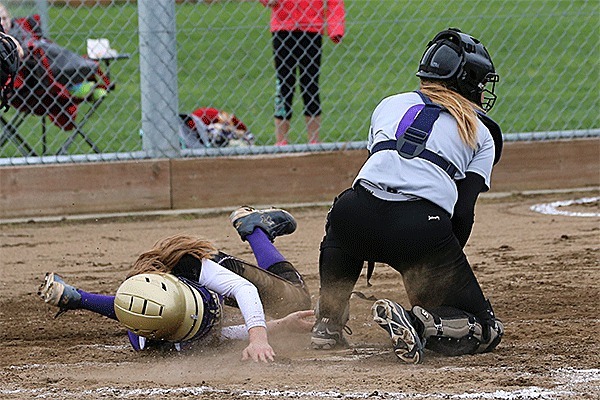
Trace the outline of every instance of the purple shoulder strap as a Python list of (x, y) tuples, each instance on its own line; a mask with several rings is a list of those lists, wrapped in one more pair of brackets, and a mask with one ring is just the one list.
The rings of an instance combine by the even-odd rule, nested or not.
[(399, 124), (396, 131), (395, 136), (398, 139), (406, 131), (408, 127), (412, 125), (417, 115), (425, 106), (425, 104), (418, 104), (410, 107), (404, 115)]

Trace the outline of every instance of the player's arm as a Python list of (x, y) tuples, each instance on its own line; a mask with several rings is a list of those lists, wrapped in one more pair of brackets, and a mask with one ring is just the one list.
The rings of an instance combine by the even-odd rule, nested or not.
[(260, 361), (265, 362), (272, 361), (275, 354), (268, 342), (267, 327), (263, 308), (258, 291), (255, 286), (245, 279), (221, 266), (213, 261), (205, 259), (202, 263), (202, 271), (200, 277), (200, 284), (226, 297), (234, 297), (244, 318), (245, 326), (247, 330), (249, 343), (243, 352), (243, 359), (251, 359), (256, 362)]
[(336, 44), (341, 42), (345, 34), (345, 11), (344, 2), (340, 0), (327, 0), (327, 11), (326, 15), (327, 23), (327, 29), (328, 35), (332, 42)]
[[(267, 328), (258, 327), (252, 328), (248, 330), (250, 345), (244, 350), (243, 359), (252, 358), (255, 362), (260, 361), (264, 362), (273, 361), (274, 352), (268, 342), (267, 337), (267, 331), (271, 334), (287, 332), (309, 333), (315, 321), (307, 319), (315, 315), (313, 310), (305, 310), (292, 313), (283, 318), (267, 322)], [(260, 355), (258, 360), (253, 354)]]
[[(476, 202), (480, 193), (488, 191), (490, 187), (490, 182), (495, 154), (495, 144), (492, 135), (482, 131), (481, 134), (482, 140), (478, 147), (477, 151), (466, 170), (464, 179), (456, 181), (458, 196), (451, 221), (454, 233), (463, 249), (469, 239), (474, 221), (474, 212)], [(488, 130), (482, 123), (479, 129)]]
[(267, 322), (267, 329), (269, 334), (294, 333), (309, 333), (311, 330), (315, 322), (314, 315), (314, 310), (304, 310), (291, 313), (285, 317), (273, 320)]
[[(268, 335), (275, 335), (287, 333), (309, 333), (314, 323), (314, 310), (303, 310), (299, 311), (293, 312), (282, 318), (267, 321), (266, 325)], [(221, 335), (223, 339), (232, 340), (249, 340), (249, 335), (246, 326), (242, 324), (223, 327), (221, 331)]]
[(466, 178), (457, 182), (458, 198), (455, 206), (453, 215), (451, 219), (453, 232), (459, 241), (463, 248), (469, 239), (474, 221), (474, 211), (476, 202), (480, 193), (487, 188), (484, 178), (479, 174), (472, 172), (466, 172)]

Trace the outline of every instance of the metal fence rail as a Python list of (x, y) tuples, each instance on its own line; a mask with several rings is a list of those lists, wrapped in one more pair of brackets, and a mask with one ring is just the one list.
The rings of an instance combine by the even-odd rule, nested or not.
[[(320, 88), (322, 111), (319, 144), (308, 144), (301, 94), (296, 90), (288, 146), (275, 146), (274, 120), (276, 81), (269, 24), (270, 11), (257, 1), (177, 1), (171, 0), (133, 1), (2, 1), (14, 18), (39, 15), (43, 35), (57, 45), (82, 56), (88, 54), (88, 39), (109, 39), (111, 58), (99, 61), (101, 72), (109, 77), (107, 92), (86, 92), (71, 103), (45, 99), (45, 109), (38, 113), (14, 107), (1, 116), (0, 165), (117, 160), (154, 157), (189, 157), (333, 150), (364, 147), (371, 111), (384, 96), (417, 88), (416, 68), (426, 43), (440, 30), (455, 26), (481, 39), (491, 53), (501, 80), (497, 88), (499, 100), (490, 115), (501, 124), (507, 140), (535, 140), (596, 137), (600, 131), (598, 83), (600, 55), (597, 34), (600, 24), (600, 4), (595, 0), (542, 0), (520, 1), (456, 0), (416, 2), (405, 0), (345, 0), (345, 38), (337, 45), (324, 36)], [(179, 136), (181, 121), (179, 114), (189, 114), (200, 107), (213, 107), (237, 115), (254, 135), (253, 146), (239, 146), (188, 148)], [(56, 121), (57, 114), (74, 104), (76, 128), (67, 129)], [(72, 97), (79, 92), (66, 81), (65, 88)]]

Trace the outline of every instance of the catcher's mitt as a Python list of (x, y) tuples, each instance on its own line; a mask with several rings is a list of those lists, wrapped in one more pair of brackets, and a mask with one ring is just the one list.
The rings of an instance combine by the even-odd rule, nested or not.
[(12, 37), (0, 32), (0, 111), (3, 107), (5, 112), (9, 107), (8, 100), (14, 91), (14, 83), (20, 67), (21, 60), (17, 45)]

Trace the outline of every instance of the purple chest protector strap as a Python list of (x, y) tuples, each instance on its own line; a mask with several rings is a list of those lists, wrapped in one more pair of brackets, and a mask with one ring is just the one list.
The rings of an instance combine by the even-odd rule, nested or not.
[(441, 106), (434, 103), (425, 95), (417, 91), (425, 103), (413, 106), (405, 113), (397, 128), (396, 135), (396, 140), (390, 140), (376, 143), (371, 150), (371, 155), (379, 151), (386, 150), (395, 150), (404, 158), (411, 159), (415, 157), (425, 159), (431, 162), (441, 168), (453, 179), (458, 169), (454, 165), (436, 153), (426, 149), (426, 143), (434, 124), (442, 110)]

